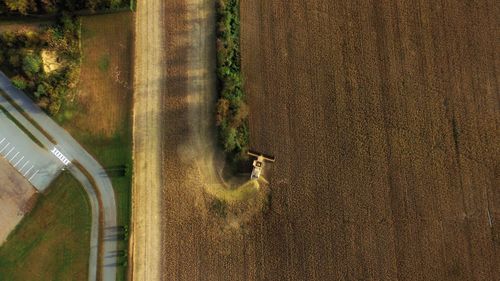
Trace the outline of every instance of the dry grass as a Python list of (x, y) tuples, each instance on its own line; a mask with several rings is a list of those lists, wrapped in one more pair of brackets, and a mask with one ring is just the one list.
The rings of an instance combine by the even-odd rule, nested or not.
[[(250, 107), (252, 148), (277, 156), (266, 178), (270, 181), (269, 208), (242, 224), (220, 204), (212, 204), (218, 217), (210, 213), (212, 197), (203, 190), (214, 179), (202, 176), (208, 165), (196, 165), (196, 160), (210, 154), (211, 150), (196, 150), (196, 135), (205, 125), (193, 128), (190, 113), (197, 110), (211, 112), (195, 97), (207, 90), (210, 66), (201, 54), (207, 50), (203, 27), (212, 2), (192, 0), (185, 2), (165, 1), (165, 52), (166, 81), (163, 85), (163, 116), (162, 257), (163, 280), (494, 280), (498, 276), (499, 248), (498, 218), (500, 202), (497, 185), (498, 136), (496, 130), (499, 119), (495, 19), (495, 1), (468, 3), (450, 0), (438, 2), (412, 1), (300, 1), (242, 1), (242, 40), (243, 70)], [(490, 227), (487, 212), (494, 216)]]
[(111, 137), (124, 127), (128, 126), (128, 121), (130, 114), (130, 102), (132, 90), (132, 72), (133, 18), (131, 13), (126, 12), (113, 14), (82, 17), (82, 49), (83, 57), (80, 83), (74, 100), (66, 106), (64, 114), (59, 116), (60, 120), (64, 122), (71, 120), (70, 130), (73, 129), (79, 133), (88, 132), (93, 135), (100, 135), (104, 137)]
[(55, 51), (43, 50), (42, 49), (41, 55), (43, 63), (43, 68), (45, 73), (49, 73), (54, 71), (57, 70), (62, 67), (62, 65), (58, 60), (57, 54)]
[(216, 146), (214, 106), (216, 101), (215, 76), (215, 65), (214, 2), (209, 0), (192, 0), (184, 2), (170, 0), (165, 2), (164, 12), (166, 41), (164, 62), (166, 77), (162, 99), (162, 156), (163, 182), (161, 191), (162, 213), (161, 223), (162, 231), (162, 278), (166, 280), (249, 280), (241, 275), (242, 272), (254, 270), (242, 265), (246, 257), (243, 253), (247, 241), (245, 235), (251, 222), (263, 212), (267, 190), (263, 188), (256, 190), (256, 182), (250, 182), (238, 189), (225, 189), (221, 184), (214, 163), (219, 163)]

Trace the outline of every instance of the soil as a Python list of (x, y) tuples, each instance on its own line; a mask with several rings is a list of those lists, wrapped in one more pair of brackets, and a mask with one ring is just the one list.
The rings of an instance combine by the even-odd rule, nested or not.
[(57, 53), (55, 51), (43, 50), (42, 49), (41, 55), (43, 63), (43, 68), (45, 73), (49, 73), (54, 71), (57, 70), (63, 66), (58, 61)]
[(20, 174), (4, 159), (0, 157), (0, 245), (4, 243), (8, 235), (16, 226), (20, 222), (24, 215), (30, 211), (34, 205), (36, 200), (36, 191), (26, 179)]

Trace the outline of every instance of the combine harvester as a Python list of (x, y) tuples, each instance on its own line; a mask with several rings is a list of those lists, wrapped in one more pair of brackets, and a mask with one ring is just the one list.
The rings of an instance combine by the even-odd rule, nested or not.
[(260, 178), (264, 167), (264, 163), (267, 162), (275, 162), (275, 158), (273, 156), (269, 156), (255, 151), (250, 150), (246, 153), (249, 155), (257, 158), (257, 159), (253, 161), (253, 169), (251, 175), (251, 180), (256, 180)]

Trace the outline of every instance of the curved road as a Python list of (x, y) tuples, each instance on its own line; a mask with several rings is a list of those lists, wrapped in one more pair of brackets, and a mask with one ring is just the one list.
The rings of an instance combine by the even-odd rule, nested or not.
[[(110, 179), (97, 161), (87, 152), (81, 146), (69, 133), (57, 124), (27, 97), (24, 93), (13, 86), (8, 78), (0, 71), (0, 89), (11, 99), (47, 134), (57, 143), (52, 142), (14, 107), (10, 105), (1, 95), (0, 102), (12, 116), (42, 143), (46, 148), (50, 149), (56, 145), (71, 162), (78, 162), (87, 172), (82, 171), (78, 166), (71, 165), (67, 168), (83, 186), (88, 194), (92, 209), (91, 240), (89, 267), (89, 281), (93, 281), (97, 279), (98, 260), (99, 226), (100, 219), (103, 223), (102, 238), (103, 253), (101, 268), (102, 280), (116, 281), (116, 271), (117, 261), (116, 252), (117, 248), (116, 235), (116, 207), (114, 191)], [(98, 195), (92, 184), (91, 180), (96, 184)], [(86, 178), (89, 174), (93, 179)], [(99, 197), (102, 201), (99, 207)]]

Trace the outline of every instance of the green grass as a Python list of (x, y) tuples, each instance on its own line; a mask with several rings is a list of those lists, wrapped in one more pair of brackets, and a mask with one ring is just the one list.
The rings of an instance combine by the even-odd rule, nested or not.
[[(71, 130), (72, 136), (102, 165), (104, 169), (112, 169), (119, 166), (128, 166), (128, 171), (125, 175), (113, 176), (113, 173), (109, 172), (114, 190), (117, 208), (117, 224), (121, 226), (129, 226), (131, 214), (131, 188), (132, 148), (132, 137), (130, 124), (130, 120), (125, 120), (122, 124), (121, 128), (117, 128), (115, 135), (111, 137), (106, 137), (90, 133), (88, 131), (76, 130)], [(120, 267), (117, 271), (117, 280), (126, 280), (126, 276), (127, 272), (125, 267)], [(118, 241), (118, 250), (128, 250), (128, 240), (123, 241)], [(67, 127), (73, 126), (70, 119), (64, 126)], [(117, 262), (124, 262), (127, 258), (122, 258)]]
[[(72, 135), (84, 146), (87, 151), (93, 155), (105, 169), (112, 169), (115, 167), (125, 165), (129, 167), (129, 171), (132, 166), (131, 151), (132, 151), (131, 142), (131, 132), (126, 125), (114, 136), (109, 138), (105, 137), (82, 133)], [(123, 176), (114, 176), (108, 172), (111, 176), (112, 181), (116, 196), (118, 212), (118, 221), (120, 225), (128, 224), (130, 216), (130, 206), (131, 178), (131, 173), (129, 172)]]
[(35, 208), (27, 215), (10, 235), (7, 241), (0, 249), (0, 280), (4, 281), (47, 280), (87, 280), (90, 235), (91, 212), (87, 196), (84, 190), (70, 174), (62, 174), (50, 187), (47, 194), (42, 194), (39, 198)]
[[(102, 166), (106, 169), (113, 169), (113, 167), (126, 165), (129, 171), (123, 176), (111, 176), (112, 184), (115, 191), (115, 196), (117, 208), (117, 223), (121, 226), (129, 226), (131, 213), (131, 187), (132, 149), (132, 140), (131, 129), (129, 125), (129, 121), (124, 121), (123, 127), (118, 130), (114, 136), (110, 137), (105, 137), (81, 132), (72, 134), (84, 147), (89, 153), (93, 155)], [(126, 280), (126, 276), (127, 272), (125, 266), (117, 269), (117, 280)], [(128, 241), (118, 241), (118, 250), (128, 250)], [(117, 262), (127, 261), (123, 258)]]

